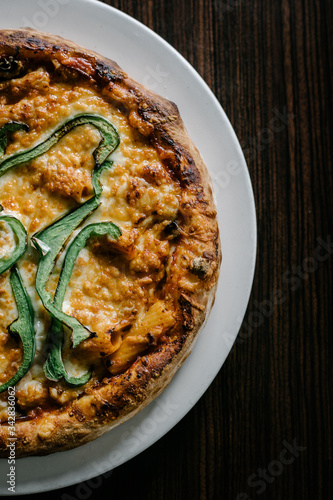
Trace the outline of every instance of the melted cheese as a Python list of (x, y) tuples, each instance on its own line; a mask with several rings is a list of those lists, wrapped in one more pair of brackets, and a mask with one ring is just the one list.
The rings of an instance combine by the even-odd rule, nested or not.
[[(90, 364), (104, 366), (100, 350), (108, 347), (112, 340), (107, 332), (129, 317), (134, 321), (139, 321), (154, 300), (154, 288), (163, 277), (165, 262), (172, 251), (168, 241), (161, 238), (162, 222), (176, 219), (180, 197), (179, 186), (172, 180), (163, 167), (156, 152), (137, 131), (132, 128), (123, 114), (89, 87), (71, 85), (67, 83), (52, 82), (46, 70), (40, 69), (0, 87), (0, 127), (10, 120), (23, 121), (29, 125), (30, 132), (19, 131), (14, 134), (5, 155), (27, 149), (44, 140), (65, 120), (81, 113), (96, 113), (111, 121), (120, 134), (120, 145), (110, 158), (114, 163), (111, 169), (104, 172), (101, 178), (103, 189), (101, 203), (98, 209), (84, 221), (83, 226), (94, 222), (111, 221), (119, 225), (124, 233), (116, 245), (106, 238), (90, 242), (79, 254), (66, 294), (63, 310), (77, 318), (86, 327), (97, 333), (97, 340), (92, 339), (81, 343), (74, 351), (70, 346), (70, 332), (66, 332), (63, 352), (65, 365), (71, 375), (78, 376), (85, 372)], [(29, 237), (59, 217), (78, 206), (92, 195), (91, 175), (94, 164), (92, 154), (101, 140), (98, 131), (89, 124), (75, 129), (64, 137), (45, 154), (27, 164), (16, 167), (0, 178), (0, 201), (6, 213), (18, 217), (27, 229)], [(46, 381), (42, 367), (45, 357), (46, 334), (50, 325), (50, 317), (43, 307), (35, 289), (35, 278), (39, 254), (29, 245), (28, 251), (19, 261), (18, 266), (35, 310), (35, 330), (37, 342), (37, 354), (30, 370), (17, 386), (18, 403), (22, 409), (28, 409), (51, 398), (63, 404), (74, 397), (83, 389), (70, 389), (61, 383), (55, 384)], [(8, 336), (7, 326), (18, 316), (7, 273), (0, 277), (0, 379), (2, 383), (15, 373), (22, 359), (21, 346)], [(48, 290), (53, 293), (56, 287), (63, 257), (63, 253), (48, 284)], [(7, 252), (13, 243), (10, 234), (2, 233), (0, 252)], [(0, 411), (5, 408), (5, 396), (0, 394)], [(76, 230), (71, 237), (71, 241), (80, 230)]]
[[(0, 259), (4, 258), (9, 255), (10, 255), (13, 250), (15, 247), (15, 240), (13, 232), (9, 229), (8, 225), (3, 221), (0, 221)], [(1, 213), (0, 211), (0, 215), (1, 217)]]

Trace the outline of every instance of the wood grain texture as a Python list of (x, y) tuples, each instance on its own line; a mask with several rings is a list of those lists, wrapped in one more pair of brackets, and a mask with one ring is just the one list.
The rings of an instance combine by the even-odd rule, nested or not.
[[(114, 471), (110, 476), (46, 494), (49, 499), (120, 498), (154, 500), (208, 500), (225, 499), (316, 500), (332, 498), (332, 393), (332, 370), (333, 290), (332, 255), (318, 241), (333, 241), (333, 190), (332, 155), (333, 107), (332, 103), (333, 55), (332, 45), (333, 3), (328, 0), (114, 0), (109, 3), (146, 24), (173, 45), (199, 72), (218, 98), (230, 119), (245, 152), (253, 184), (258, 217), (258, 259), (252, 295), (239, 337), (222, 369), (206, 393), (184, 419), (154, 446)], [(304, 448), (293, 461), (291, 452), (282, 452), (293, 442)]]

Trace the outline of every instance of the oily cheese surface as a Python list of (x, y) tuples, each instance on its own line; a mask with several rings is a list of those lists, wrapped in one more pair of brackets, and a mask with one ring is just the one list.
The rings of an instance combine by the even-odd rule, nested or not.
[[(93, 334), (73, 349), (69, 328), (65, 328), (62, 354), (66, 371), (76, 378), (91, 369), (92, 375), (88, 383), (73, 388), (63, 380), (53, 381), (47, 378), (43, 369), (48, 350), (48, 339), (51, 317), (38, 296), (35, 284), (40, 255), (30, 243), (34, 234), (75, 209), (93, 196), (92, 174), (95, 164), (94, 153), (102, 138), (94, 125), (81, 125), (65, 135), (46, 153), (10, 170), (0, 177), (0, 201), (4, 214), (14, 216), (22, 222), (28, 234), (28, 249), (16, 264), (34, 308), (37, 351), (31, 368), (15, 387), (19, 455), (47, 453), (80, 445), (96, 437), (138, 411), (163, 389), (187, 354), (213, 300), (220, 260), (220, 248), (215, 209), (206, 168), (188, 136), (174, 104), (157, 96), (127, 77), (116, 64), (60, 38), (28, 30), (19, 32), (0, 32), (0, 128), (10, 121), (25, 123), (30, 128), (12, 133), (3, 159), (32, 147), (46, 139), (65, 121), (84, 113), (98, 115), (111, 122), (119, 134), (119, 145), (111, 155), (112, 167), (104, 171), (100, 179), (103, 190), (99, 206), (71, 235), (57, 261), (47, 285), (47, 291), (54, 295), (65, 253), (73, 239), (88, 224), (112, 221), (121, 229), (121, 235), (117, 242), (107, 237), (89, 239), (76, 260), (62, 307), (63, 312), (75, 318)], [(7, 271), (0, 276), (0, 385), (15, 375), (22, 361), (23, 353), (21, 342), (8, 333), (8, 326), (18, 315)], [(0, 258), (14, 248), (15, 239), (6, 224), (0, 223)], [(7, 391), (0, 394), (1, 444), (5, 453), (7, 410)]]

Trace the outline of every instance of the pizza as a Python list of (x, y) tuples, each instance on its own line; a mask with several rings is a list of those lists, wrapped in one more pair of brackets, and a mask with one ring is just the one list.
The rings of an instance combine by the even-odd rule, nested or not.
[(114, 62), (62, 38), (30, 29), (0, 31), (0, 420), (0, 448), (2, 457), (7, 457), (10, 437), (15, 436), (16, 456), (42, 455), (83, 445), (135, 415), (164, 389), (189, 353), (214, 300), (221, 258), (217, 216), (208, 171), (198, 151), (190, 139), (175, 104), (159, 96), (133, 80)]

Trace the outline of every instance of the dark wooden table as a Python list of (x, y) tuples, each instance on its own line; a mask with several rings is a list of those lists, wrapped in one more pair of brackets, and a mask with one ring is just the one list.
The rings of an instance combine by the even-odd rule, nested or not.
[(65, 500), (108, 498), (158, 500), (198, 499), (205, 500), (288, 499), (315, 500), (332, 498), (332, 410), (329, 397), (332, 381), (329, 377), (333, 330), (332, 274), (333, 234), (333, 195), (331, 142), (333, 129), (332, 85), (333, 52), (332, 48), (333, 2), (328, 0), (115, 0), (106, 2), (138, 19), (162, 36), (194, 66), (211, 88), (227, 113), (245, 151), (256, 200), (258, 227), (257, 265), (252, 294), (241, 332), (224, 366), (203, 397), (180, 423), (151, 448), (115, 470), (106, 478), (100, 477), (82, 484), (33, 497)]

